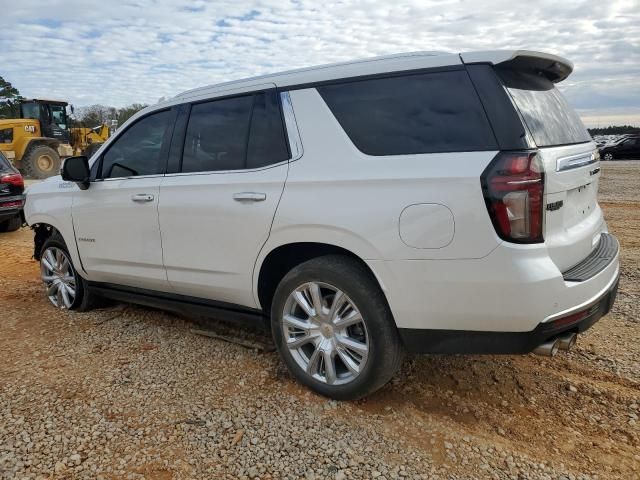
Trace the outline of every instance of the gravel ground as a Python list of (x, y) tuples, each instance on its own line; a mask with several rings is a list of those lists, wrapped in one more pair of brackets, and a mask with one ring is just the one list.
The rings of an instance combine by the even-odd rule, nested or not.
[[(640, 162), (602, 162), (601, 202), (611, 230), (621, 240), (623, 267), (618, 299), (613, 312), (580, 338), (576, 349), (552, 359), (533, 356), (410, 356), (393, 382), (368, 399), (351, 403), (330, 401), (301, 388), (290, 378), (274, 353), (192, 334), (193, 323), (170, 314), (134, 306), (119, 306), (84, 314), (60, 312), (48, 306), (39, 283), (37, 264), (31, 259), (31, 231), (0, 235), (0, 432), (0, 478), (92, 479), (141, 478), (157, 479), (222, 478), (390, 479), (395, 478), (579, 479), (640, 478), (640, 168)], [(259, 332), (214, 326), (219, 333), (236, 335), (257, 343), (264, 341)]]

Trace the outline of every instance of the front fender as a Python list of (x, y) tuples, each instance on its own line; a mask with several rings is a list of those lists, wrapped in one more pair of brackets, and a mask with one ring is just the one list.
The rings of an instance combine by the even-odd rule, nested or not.
[(74, 184), (71, 188), (59, 188), (59, 183), (68, 183), (48, 180), (30, 187), (27, 192), (24, 210), (25, 222), (31, 227), (38, 224), (49, 225), (57, 230), (64, 240), (76, 270), (85, 277), (86, 273), (83, 269), (77, 246), (71, 213), (73, 194), (72, 189), (77, 188)]

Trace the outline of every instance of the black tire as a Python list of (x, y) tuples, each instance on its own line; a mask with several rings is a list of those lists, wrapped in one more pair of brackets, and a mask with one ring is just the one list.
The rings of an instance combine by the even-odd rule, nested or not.
[[(292, 375), (301, 383), (321, 395), (339, 400), (354, 400), (370, 394), (385, 385), (393, 376), (399, 368), (403, 357), (403, 347), (392, 315), (383, 292), (375, 279), (365, 266), (355, 259), (340, 255), (328, 255), (310, 260), (295, 267), (283, 278), (276, 290), (272, 304), (271, 315), (271, 325), (273, 338), (281, 357)], [(357, 376), (346, 384), (332, 385), (315, 378), (304, 371), (294, 358), (286, 343), (282, 320), (287, 299), (294, 290), (308, 282), (317, 282), (330, 285), (339, 289), (348, 297), (360, 312), (367, 332), (369, 349), (365, 365)]]
[(20, 215), (17, 216), (5, 221), (0, 223), (0, 232), (11, 232), (16, 231), (21, 228), (22, 224), (22, 219)]
[(61, 160), (57, 152), (49, 146), (40, 144), (41, 145), (35, 145), (29, 148), (22, 161), (22, 169), (26, 177), (37, 179), (44, 179), (59, 174), (61, 165)]
[(87, 311), (96, 307), (98, 303), (98, 299), (96, 295), (91, 292), (88, 287), (88, 282), (78, 274), (72, 261), (66, 245), (61, 235), (56, 232), (46, 240), (41, 249), (41, 262), (42, 257), (49, 248), (53, 247), (62, 250), (70, 261), (70, 265), (75, 281), (75, 297), (73, 303), (68, 309), (78, 311)]

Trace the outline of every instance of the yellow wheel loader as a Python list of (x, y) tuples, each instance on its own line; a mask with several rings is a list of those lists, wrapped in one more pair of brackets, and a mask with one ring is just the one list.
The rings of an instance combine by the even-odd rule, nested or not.
[(71, 144), (74, 150), (74, 155), (85, 155), (89, 157), (110, 137), (110, 128), (105, 123), (96, 127), (91, 128), (87, 127), (71, 127), (70, 132)]
[[(36, 99), (19, 101), (19, 119), (0, 119), (0, 150), (25, 176), (40, 179), (59, 174), (62, 159), (76, 154), (91, 153), (109, 137), (109, 128), (105, 125), (92, 129), (84, 127), (70, 128), (66, 108), (69, 104), (63, 101)], [(85, 151), (91, 146), (90, 152)]]
[(73, 155), (73, 150), (69, 142), (68, 122), (66, 108), (68, 103), (60, 101), (36, 99), (30, 100), (21, 100), (19, 104), (20, 112), (19, 119), (0, 119), (0, 149), (8, 159), (26, 175), (35, 178), (45, 178), (59, 173), (62, 158)]

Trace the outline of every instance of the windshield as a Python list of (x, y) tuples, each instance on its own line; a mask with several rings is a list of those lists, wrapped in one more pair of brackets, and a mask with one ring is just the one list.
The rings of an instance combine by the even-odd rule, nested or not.
[(497, 69), (499, 75), (518, 109), (536, 144), (541, 147), (581, 143), (591, 141), (591, 137), (579, 117), (552, 82), (546, 78), (532, 73), (513, 70)]
[(39, 110), (39, 105), (34, 102), (29, 102), (21, 104), (22, 114), (22, 118), (29, 119), (40, 119)]

